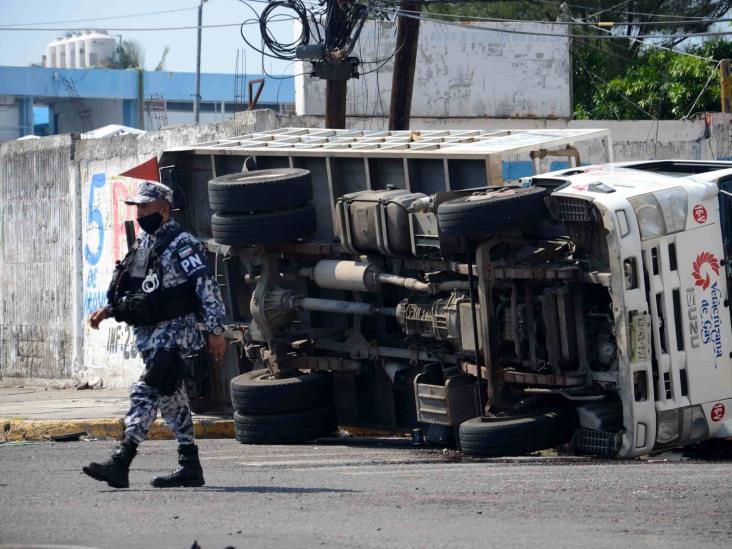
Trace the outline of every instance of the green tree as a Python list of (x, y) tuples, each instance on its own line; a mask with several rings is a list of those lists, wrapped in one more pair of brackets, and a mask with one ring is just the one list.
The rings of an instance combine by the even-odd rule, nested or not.
[[(116, 52), (116, 60), (110, 66), (110, 68), (121, 69), (144, 69), (145, 53), (143, 48), (140, 43), (134, 40), (123, 40), (118, 46)], [(160, 60), (154, 69), (156, 71), (164, 70), (165, 62), (170, 49), (166, 44)]]
[[(575, 99), (582, 98), (576, 103), (575, 118), (614, 119), (634, 119), (641, 118), (678, 119), (694, 112), (707, 111), (720, 111), (719, 67), (701, 58), (656, 49), (644, 51), (624, 73), (608, 80), (602, 79), (589, 68), (592, 58), (579, 58), (579, 72), (575, 81)], [(715, 40), (687, 48), (687, 52), (700, 57), (716, 59), (732, 58), (732, 41)]]
[(139, 42), (132, 40), (123, 40), (117, 48), (117, 60), (115, 68), (124, 69), (137, 69), (144, 68), (144, 59), (145, 55), (142, 47)]

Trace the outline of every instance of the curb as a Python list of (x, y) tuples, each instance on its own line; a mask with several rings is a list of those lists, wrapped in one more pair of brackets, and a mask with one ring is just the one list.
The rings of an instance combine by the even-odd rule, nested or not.
[[(47, 441), (54, 437), (84, 432), (90, 437), (100, 439), (109, 438), (121, 440), (123, 436), (124, 424), (122, 418), (111, 418), (80, 420), (28, 420), (8, 418), (0, 418), (0, 442), (35, 441)], [(207, 418), (193, 418), (195, 437), (201, 439), (226, 438), (234, 438), (234, 427), (232, 419)], [(167, 440), (175, 437), (162, 420), (156, 420), (148, 433), (147, 440)]]

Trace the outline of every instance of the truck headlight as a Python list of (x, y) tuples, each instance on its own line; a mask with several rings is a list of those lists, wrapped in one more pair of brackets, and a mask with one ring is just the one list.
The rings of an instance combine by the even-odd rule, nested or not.
[(643, 240), (654, 238), (684, 230), (687, 216), (687, 196), (685, 190), (680, 188), (676, 188), (643, 195), (629, 199), (637, 218), (641, 234)]

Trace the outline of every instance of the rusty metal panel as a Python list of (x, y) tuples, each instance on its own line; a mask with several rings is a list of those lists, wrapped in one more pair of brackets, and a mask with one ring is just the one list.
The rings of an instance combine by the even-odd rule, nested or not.
[(72, 376), (72, 300), (73, 240), (71, 236), (73, 201), (71, 194), (70, 167), (73, 141), (67, 136), (39, 142), (15, 142), (0, 146), (0, 271), (0, 379), (11, 378), (69, 380)]

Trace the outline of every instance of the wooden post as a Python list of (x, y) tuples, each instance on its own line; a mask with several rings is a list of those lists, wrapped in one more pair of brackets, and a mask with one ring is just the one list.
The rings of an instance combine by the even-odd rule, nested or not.
[(389, 121), (389, 130), (404, 130), (409, 129), (412, 96), (418, 44), (420, 20), (415, 18), (421, 10), (421, 2), (414, 0), (400, 0), (399, 10), (412, 12), (409, 17), (399, 16), (396, 41), (397, 52), (395, 58), (393, 73)]
[(347, 80), (326, 80), (326, 128), (333, 129), (344, 129), (346, 126), (346, 110)]
[[(344, 129), (346, 126), (346, 112), (347, 80), (326, 80), (326, 81), (326, 113), (325, 122), (326, 128), (333, 129)], [(329, 37), (333, 35), (338, 29), (344, 25), (345, 14), (336, 0), (329, 0), (329, 4), (332, 4), (332, 15), (328, 22), (326, 30), (326, 45), (329, 41)]]
[(731, 74), (732, 66), (732, 60), (726, 59), (721, 61), (720, 67), (721, 101), (721, 113), (732, 113), (732, 78)]

